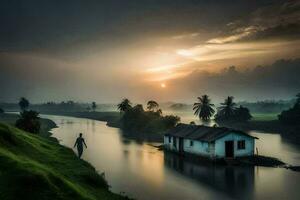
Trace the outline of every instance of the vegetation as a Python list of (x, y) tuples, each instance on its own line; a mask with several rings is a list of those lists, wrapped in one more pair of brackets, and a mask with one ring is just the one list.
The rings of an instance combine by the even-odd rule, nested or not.
[(0, 110), (0, 114), (4, 113), (4, 111), (1, 107)]
[(95, 113), (97, 106), (96, 102), (92, 102), (92, 107), (93, 113), (94, 111)]
[[(119, 110), (123, 111), (123, 114), (120, 120), (121, 128), (126, 131), (136, 132), (153, 133), (160, 133), (174, 127), (180, 120), (180, 118), (176, 116), (170, 115), (163, 116), (161, 111), (157, 102), (153, 101), (149, 101), (147, 105), (148, 111), (145, 111), (141, 103), (133, 107), (129, 104), (128, 105), (129, 100), (125, 98), (126, 102), (122, 101), (118, 106)], [(125, 110), (122, 108), (126, 108)]]
[(19, 103), (18, 103), (21, 110), (22, 111), (23, 111), (27, 110), (30, 104), (28, 100), (26, 98), (22, 97), (21, 96)]
[(206, 121), (210, 119), (213, 115), (215, 112), (214, 108), (213, 110), (214, 104), (210, 103), (211, 101), (208, 96), (209, 95), (203, 95), (202, 97), (198, 97), (198, 102), (194, 103), (193, 108), (193, 110), (195, 110), (194, 114), (198, 116), (201, 119)]
[(234, 97), (232, 96), (228, 96), (218, 109), (218, 112), (216, 116), (215, 115), (215, 120), (219, 122), (238, 121), (242, 122), (249, 121), (252, 117), (248, 108), (242, 106), (238, 107), (236, 107), (236, 103), (233, 101)]
[(72, 150), (48, 139), (37, 135), (28, 133), (13, 127), (6, 124), (0, 123), (0, 186), (1, 190), (0, 195), (0, 199), (11, 200), (19, 199), (26, 200), (36, 199), (43, 200), (85, 200), (108, 199), (124, 199), (120, 196), (112, 193), (108, 190), (108, 185), (104, 178), (96, 172), (94, 168), (86, 162), (76, 157)]
[(279, 121), (283, 123), (284, 124), (295, 125), (299, 125), (300, 119), (300, 94), (299, 92), (296, 96), (297, 98), (295, 103), (293, 107), (288, 110), (282, 111), (282, 112), (278, 117)]
[(221, 106), (217, 109), (219, 109), (218, 114), (221, 117), (228, 118), (226, 119), (232, 118), (235, 113), (236, 105), (237, 104), (233, 102), (234, 97), (233, 96), (229, 96), (225, 99), (224, 103), (221, 103)]
[(158, 109), (159, 108), (159, 104), (155, 101), (151, 100), (147, 102), (147, 109), (150, 111), (154, 111)]
[(117, 105), (119, 111), (121, 112), (125, 112), (132, 108), (132, 103), (126, 98), (122, 100), (122, 102)]
[(39, 113), (36, 112), (31, 110), (29, 111), (28, 111), (25, 110), (20, 113), (20, 117), (16, 122), (16, 127), (18, 127), (18, 128), (31, 133), (39, 133), (40, 129)]
[(263, 114), (269, 113), (267, 114), (275, 113), (279, 113), (292, 107), (295, 101), (296, 100), (291, 100), (285, 101), (281, 100), (277, 101), (273, 100), (266, 100), (266, 101), (248, 102), (241, 102), (237, 103), (237, 104), (248, 108), (251, 112), (252, 113), (265, 113)]

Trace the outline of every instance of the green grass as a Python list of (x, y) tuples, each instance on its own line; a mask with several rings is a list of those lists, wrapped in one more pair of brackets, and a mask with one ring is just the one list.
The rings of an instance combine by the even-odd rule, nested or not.
[(27, 200), (31, 199), (46, 200), (58, 200), (63, 199), (78, 200), (84, 199), (88, 200), (105, 199), (123, 199), (124, 197), (112, 193), (108, 190), (108, 186), (104, 178), (98, 174), (90, 164), (76, 157), (72, 150), (62, 146), (44, 137), (22, 131), (7, 124), (0, 123), (0, 200)]
[(269, 121), (276, 120), (279, 118), (277, 117), (279, 113), (252, 113), (254, 114), (250, 114), (253, 116), (252, 120), (255, 121)]

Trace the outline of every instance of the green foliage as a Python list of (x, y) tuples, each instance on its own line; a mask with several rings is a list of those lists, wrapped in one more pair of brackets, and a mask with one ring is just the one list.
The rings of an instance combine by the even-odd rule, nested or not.
[(121, 112), (125, 112), (132, 108), (131, 104), (133, 104), (126, 98), (122, 100), (122, 102), (117, 105), (119, 111)]
[(234, 109), (230, 110), (230, 114), (229, 114), (223, 111), (225, 110), (220, 110), (215, 117), (215, 120), (219, 122), (244, 122), (249, 121), (252, 117), (248, 108), (241, 106), (237, 108), (232, 108)]
[(95, 113), (95, 111), (97, 107), (97, 106), (96, 102), (92, 102), (92, 109)]
[(282, 112), (278, 117), (279, 121), (285, 124), (294, 125), (299, 125), (300, 119), (300, 93), (296, 95), (297, 98), (295, 103), (293, 107), (291, 109), (283, 111)]
[(194, 114), (197, 116), (199, 116), (199, 118), (206, 121), (210, 119), (213, 115), (215, 112), (215, 110), (213, 108), (214, 104), (210, 103), (211, 101), (208, 96), (209, 95), (203, 95), (202, 97), (198, 97), (198, 102), (194, 103), (193, 108), (193, 110), (195, 110)]
[(154, 111), (158, 109), (159, 108), (159, 104), (155, 101), (151, 100), (147, 102), (147, 109), (150, 111)]
[(17, 199), (28, 200), (34, 199), (43, 200), (85, 200), (108, 199), (123, 199), (123, 198), (108, 191), (108, 185), (104, 178), (98, 174), (90, 164), (76, 157), (72, 150), (62, 146), (45, 138), (33, 134), (27, 133), (11, 126), (0, 123), (0, 199), (6, 200), (13, 200)]
[(20, 117), (16, 122), (16, 127), (18, 127), (18, 128), (31, 133), (39, 133), (41, 124), (40, 123), (39, 113), (35, 111), (31, 111), (33, 110), (27, 111), (25, 110), (20, 113)]
[(27, 110), (30, 104), (28, 100), (26, 98), (22, 97), (21, 97), (19, 102), (19, 106), (22, 111), (23, 111)]
[(125, 131), (141, 132), (154, 133), (159, 133), (171, 128), (175, 126), (180, 120), (180, 118), (172, 115), (162, 116), (162, 112), (159, 108), (157, 111), (146, 111), (144, 110), (142, 105), (138, 104), (125, 112), (121, 119), (122, 127)]
[(234, 97), (233, 96), (229, 96), (225, 99), (224, 103), (221, 103), (221, 105), (218, 109), (218, 115), (219, 117), (223, 117), (228, 119), (233, 118), (235, 114), (236, 105), (237, 104), (233, 102)]

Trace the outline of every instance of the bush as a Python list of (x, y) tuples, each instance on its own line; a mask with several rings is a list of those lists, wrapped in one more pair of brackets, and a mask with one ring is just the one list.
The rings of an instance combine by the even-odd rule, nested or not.
[(296, 101), (294, 105), (291, 109), (283, 111), (278, 117), (279, 121), (285, 124), (295, 125), (299, 125), (300, 117), (300, 93), (299, 93), (295, 96), (297, 97)]
[(180, 120), (180, 118), (172, 115), (164, 116), (161, 115), (161, 110), (159, 109), (156, 111), (144, 111), (143, 106), (141, 105), (136, 105), (128, 110), (124, 113), (121, 120), (122, 124), (122, 128), (127, 131), (132, 131), (137, 132), (139, 131), (144, 132), (155, 133), (164, 131), (175, 126)]
[(249, 121), (252, 117), (248, 108), (241, 106), (238, 108), (234, 109), (232, 115), (228, 116), (226, 116), (222, 113), (224, 112), (218, 112), (216, 116), (215, 115), (215, 120), (221, 122), (233, 122), (237, 121), (238, 122), (244, 122)]
[(294, 107), (288, 110), (284, 111), (279, 115), (278, 116), (279, 121), (285, 124), (294, 125), (295, 125), (299, 124), (300, 118), (300, 104), (295, 104)]
[(39, 113), (35, 111), (29, 110), (31, 111), (23, 111), (20, 113), (20, 117), (16, 122), (16, 127), (25, 131), (38, 134), (40, 130), (40, 123), (39, 119), (40, 119), (38, 115), (39, 115)]

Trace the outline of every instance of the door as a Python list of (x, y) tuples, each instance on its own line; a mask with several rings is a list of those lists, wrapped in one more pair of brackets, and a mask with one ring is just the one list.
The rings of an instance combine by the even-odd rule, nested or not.
[(179, 152), (182, 153), (183, 153), (183, 138), (179, 138)]
[(234, 156), (234, 141), (225, 141), (225, 154), (226, 158), (233, 158)]

